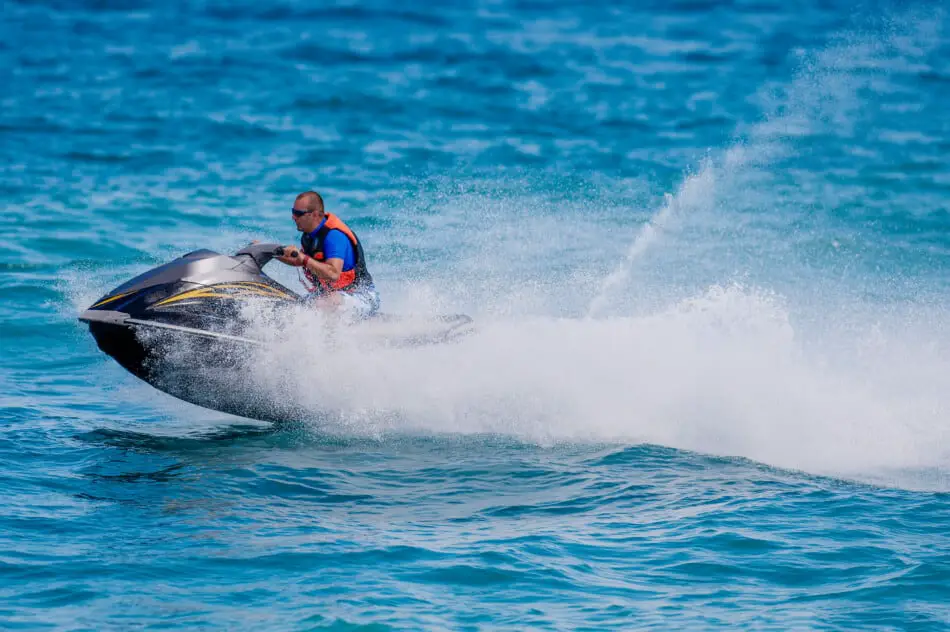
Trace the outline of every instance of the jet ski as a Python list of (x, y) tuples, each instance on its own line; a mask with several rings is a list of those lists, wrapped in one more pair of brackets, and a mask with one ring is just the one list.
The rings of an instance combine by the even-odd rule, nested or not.
[[(87, 325), (99, 348), (131, 373), (160, 390), (197, 405), (237, 415), (271, 421), (299, 419), (303, 411), (248, 395), (234, 379), (247, 374), (245, 363), (270, 342), (251, 332), (262, 330), (248, 319), (246, 307), (254, 301), (254, 315), (299, 307), (306, 299), (262, 272), (269, 260), (283, 253), (283, 246), (271, 243), (253, 243), (229, 256), (205, 249), (193, 251), (135, 277), (106, 294), (78, 316)], [(461, 314), (420, 318), (380, 314), (351, 326), (386, 346), (420, 346), (454, 341), (474, 331), (471, 317)]]

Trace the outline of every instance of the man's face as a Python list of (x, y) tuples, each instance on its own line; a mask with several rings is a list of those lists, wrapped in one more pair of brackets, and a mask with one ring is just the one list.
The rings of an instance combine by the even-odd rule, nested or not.
[(324, 213), (319, 211), (309, 211), (304, 208), (302, 204), (298, 203), (293, 206), (293, 218), (298, 231), (303, 232), (310, 232), (317, 228), (323, 218)]

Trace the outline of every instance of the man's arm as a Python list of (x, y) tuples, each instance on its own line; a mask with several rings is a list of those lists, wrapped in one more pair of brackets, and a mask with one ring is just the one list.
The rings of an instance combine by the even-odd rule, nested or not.
[(339, 258), (332, 258), (322, 262), (316, 260), (305, 255), (303, 267), (322, 279), (332, 283), (338, 280), (342, 271), (343, 263), (343, 259)]
[(332, 283), (337, 281), (340, 277), (348, 254), (352, 252), (352, 246), (347, 238), (343, 233), (334, 230), (329, 232), (326, 236), (323, 243), (324, 261), (306, 260), (304, 264), (306, 268), (323, 280)]
[(274, 257), (287, 265), (296, 266), (302, 266), (320, 278), (329, 282), (335, 282), (340, 276), (344, 262), (342, 258), (335, 257), (328, 259), (324, 262), (318, 261), (300, 251), (296, 246), (291, 245), (284, 248), (288, 254)]

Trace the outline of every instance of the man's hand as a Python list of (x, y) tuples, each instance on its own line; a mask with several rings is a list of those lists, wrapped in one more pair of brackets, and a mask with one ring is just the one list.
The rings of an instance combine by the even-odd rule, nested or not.
[(284, 255), (274, 257), (285, 264), (298, 267), (303, 265), (304, 259), (303, 253), (301, 252), (299, 247), (295, 245), (289, 245), (284, 247)]

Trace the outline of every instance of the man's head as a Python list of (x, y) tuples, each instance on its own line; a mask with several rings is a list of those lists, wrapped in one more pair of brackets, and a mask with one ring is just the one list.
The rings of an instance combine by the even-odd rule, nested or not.
[(319, 194), (313, 191), (307, 191), (298, 195), (295, 200), (293, 207), (293, 218), (298, 230), (302, 232), (308, 233), (316, 229), (324, 219), (325, 215), (323, 199)]

